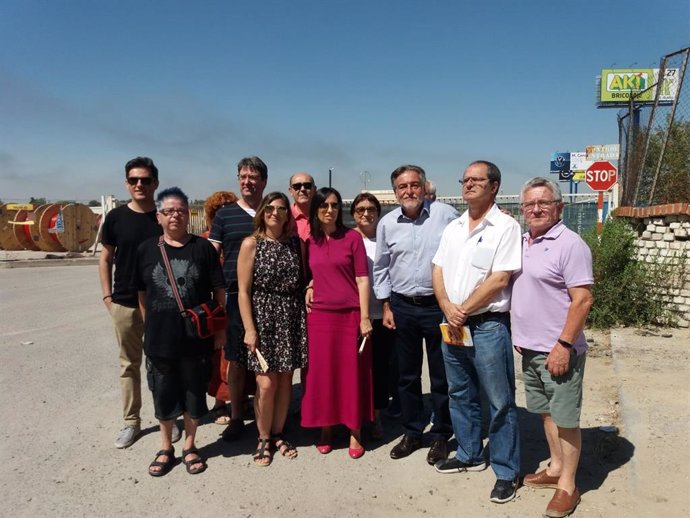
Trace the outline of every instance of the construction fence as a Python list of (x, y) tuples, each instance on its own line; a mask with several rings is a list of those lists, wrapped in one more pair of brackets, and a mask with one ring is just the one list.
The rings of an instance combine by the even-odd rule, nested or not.
[[(621, 109), (618, 115), (620, 154), (619, 179), (622, 189), (620, 206), (642, 207), (690, 201), (690, 79), (686, 74), (690, 53), (690, 47), (664, 56), (661, 60), (656, 83), (631, 98), (627, 108)], [(670, 90), (663, 88), (664, 78), (673, 79), (677, 86)], [(642, 101), (650, 91), (655, 92), (653, 101)]]

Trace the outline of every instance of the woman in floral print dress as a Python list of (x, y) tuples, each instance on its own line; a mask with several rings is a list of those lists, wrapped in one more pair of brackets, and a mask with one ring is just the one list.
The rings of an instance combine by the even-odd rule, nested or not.
[[(282, 435), (291, 397), (292, 377), (295, 369), (305, 367), (307, 362), (307, 350), (300, 242), (292, 230), (294, 226), (287, 196), (274, 191), (264, 198), (255, 216), (255, 232), (242, 243), (238, 259), (238, 298), (244, 329), (244, 342), (249, 351), (248, 369), (255, 372), (258, 391), (255, 404), (259, 442), (253, 461), (260, 466), (267, 466), (271, 463), (273, 446), (284, 457), (295, 458), (298, 452)], [(264, 372), (259, 361), (259, 351), (268, 366)]]

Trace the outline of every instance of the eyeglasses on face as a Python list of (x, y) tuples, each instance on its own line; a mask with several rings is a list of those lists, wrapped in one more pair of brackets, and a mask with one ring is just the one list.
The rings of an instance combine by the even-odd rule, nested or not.
[(238, 180), (241, 182), (250, 181), (248, 182), (256, 183), (260, 181), (262, 177), (260, 175), (252, 174), (238, 174)]
[(134, 186), (136, 186), (139, 182), (144, 186), (150, 186), (153, 182), (154, 178), (149, 176), (150, 177), (137, 177), (131, 176), (126, 178), (129, 185)]
[(299, 191), (303, 189), (307, 190), (311, 190), (313, 186), (313, 182), (297, 182), (291, 185), (291, 186), (294, 191)]
[(359, 206), (355, 208), (355, 213), (359, 215), (363, 215), (367, 212), (372, 213), (376, 213), (378, 212), (375, 206)]
[(285, 215), (287, 212), (287, 207), (280, 205), (281, 206), (267, 205), (264, 208), (264, 210), (265, 214), (270, 215), (277, 211), (277, 213), (281, 215)]
[(540, 209), (546, 209), (554, 204), (559, 203), (560, 200), (539, 200), (531, 202), (523, 203), (521, 204), (522, 209), (529, 212), (533, 211), (537, 206)]
[(339, 203), (337, 202), (324, 202), (319, 205), (319, 209), (324, 210), (328, 210), (329, 208), (333, 210), (339, 210)]
[(158, 212), (164, 216), (167, 217), (171, 217), (169, 216), (175, 215), (179, 217), (185, 216), (189, 213), (187, 208), (166, 208), (164, 209), (160, 209)]
[(467, 177), (459, 180), (460, 183), (464, 185), (465, 184), (472, 182), (473, 183), (482, 183), (490, 180), (487, 178), (471, 177)]

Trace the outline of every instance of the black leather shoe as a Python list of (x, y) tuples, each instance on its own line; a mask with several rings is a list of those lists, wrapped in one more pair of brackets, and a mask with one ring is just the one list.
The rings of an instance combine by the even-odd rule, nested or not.
[(404, 435), (399, 443), (391, 449), (390, 455), (392, 459), (399, 459), (404, 458), (408, 456), (416, 450), (422, 447), (422, 442), (420, 438), (416, 438), (406, 435)]
[(447, 459), (448, 453), (448, 444), (446, 440), (440, 439), (432, 442), (431, 446), (427, 455), (427, 462), (431, 465), (433, 465), (440, 461)]

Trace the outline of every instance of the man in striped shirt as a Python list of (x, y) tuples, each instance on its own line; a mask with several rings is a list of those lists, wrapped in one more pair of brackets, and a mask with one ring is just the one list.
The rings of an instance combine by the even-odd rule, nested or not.
[(226, 206), (218, 210), (212, 224), (209, 239), (219, 253), (222, 249), (224, 260), (223, 269), (226, 283), (228, 320), (225, 356), (229, 363), (228, 381), (231, 405), (231, 422), (222, 434), (224, 440), (231, 441), (239, 438), (245, 428), (242, 414), (247, 358), (247, 351), (243, 344), (243, 331), (238, 304), (237, 259), (242, 241), (254, 231), (253, 219), (262, 199), (264, 190), (267, 184), (268, 170), (266, 164), (258, 157), (254, 156), (241, 159), (237, 165), (240, 197), (237, 202)]

